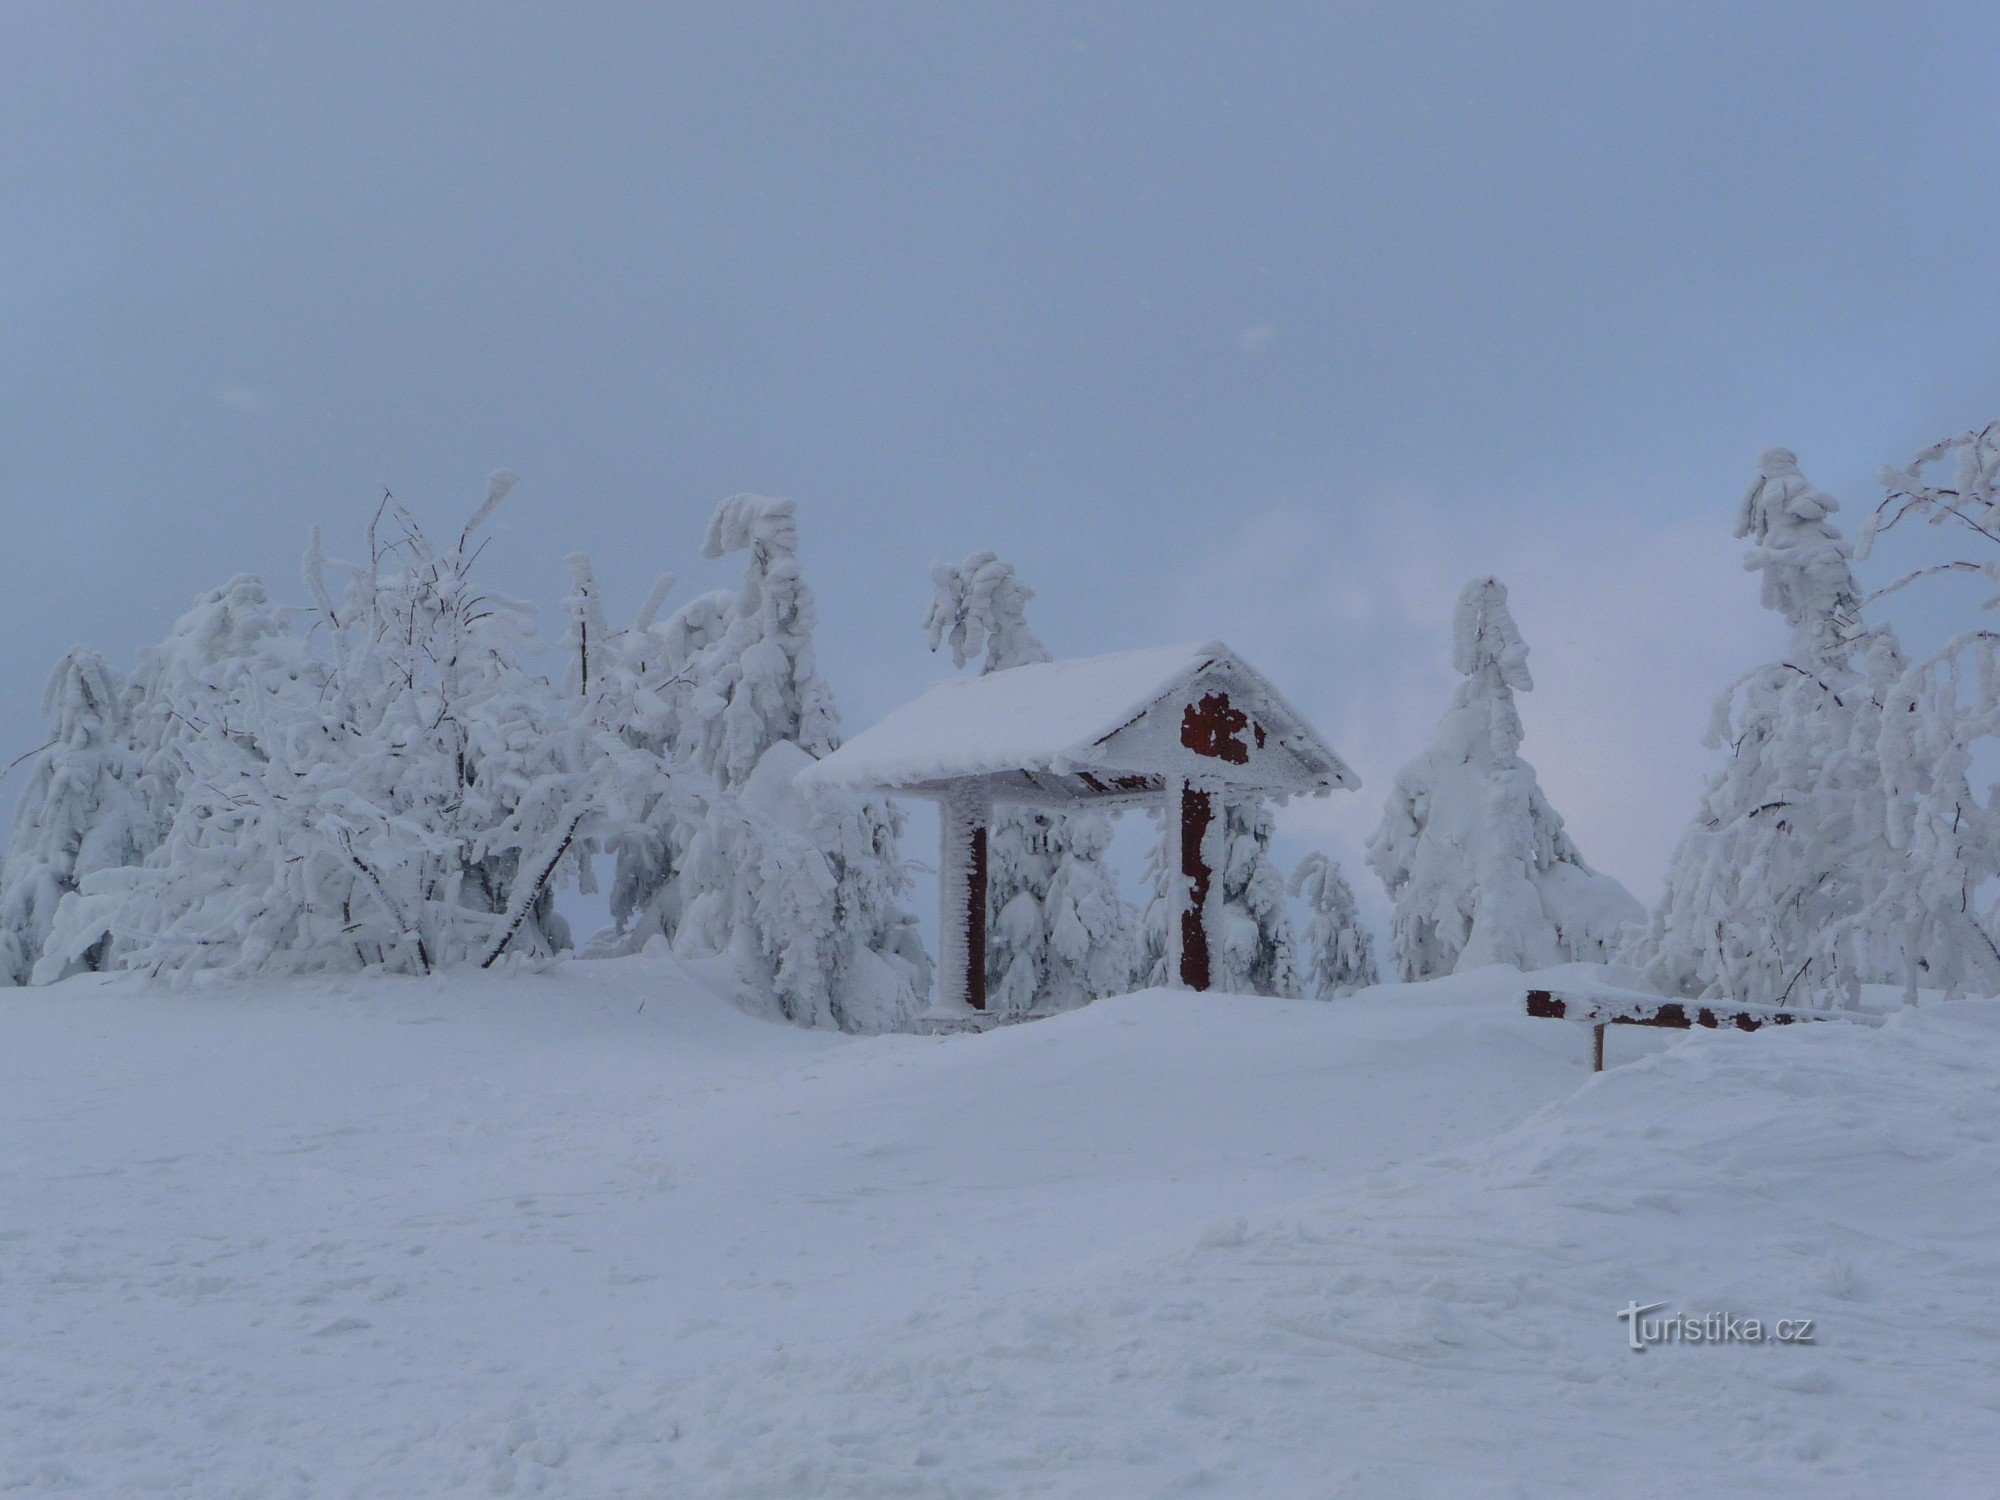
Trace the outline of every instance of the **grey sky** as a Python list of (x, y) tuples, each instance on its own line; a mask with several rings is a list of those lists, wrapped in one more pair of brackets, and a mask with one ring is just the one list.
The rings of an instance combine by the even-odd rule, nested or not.
[(1729, 516), (1763, 446), (1785, 441), (1859, 519), (1877, 464), (1998, 411), (2000, 13), (1991, 6), (228, 6), (0, 6), (0, 499), (8, 586), (0, 596), (0, 725), (16, 750), (38, 742), (34, 697), (53, 658), (79, 640), (126, 662), (205, 586), (253, 570), (290, 595), (308, 523), (341, 549), (385, 481), (424, 515), (455, 519), (501, 463), (524, 473), (493, 560), (503, 584), (553, 602), (565, 553), (593, 552), (617, 607), (633, 608), (660, 570), (703, 588), (731, 573), (695, 555), (708, 508), (739, 489), (796, 496), (823, 618), (823, 660), (854, 728), (938, 672), (919, 638), (930, 559), (996, 546), (1039, 591), (1035, 624), (1059, 655), (1220, 633), (1277, 676), (1372, 783), (1348, 804), (1292, 815), (1289, 838), (1327, 833), (1349, 855), (1397, 761), (1418, 749), (1448, 690), (1441, 628), (1460, 583), (1489, 567), (1511, 582), (1541, 688), (1525, 705), (1530, 755), (1589, 855), (1649, 897), (1699, 784), (1707, 699), (1782, 637), (1737, 566)]

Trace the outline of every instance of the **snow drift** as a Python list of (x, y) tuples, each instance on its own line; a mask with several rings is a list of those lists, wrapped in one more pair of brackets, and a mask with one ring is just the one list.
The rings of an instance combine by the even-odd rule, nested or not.
[[(851, 1037), (760, 1023), (706, 996), (674, 960), (638, 957), (527, 975), (357, 976), (173, 992), (118, 975), (0, 994), (0, 1276), (0, 1488), (89, 1494), (757, 1496), (1776, 1494), (1957, 1496), (1988, 1493), (1999, 1449), (2000, 1329), (1989, 1306), (2000, 1224), (1989, 1188), (2000, 1165), (2000, 1004), (1922, 1007), (1872, 1029), (1833, 1024), (1745, 1035), (1619, 1036), (1620, 1065), (1592, 1080), (1582, 1033), (1522, 1014), (1523, 976), (1499, 968), (1317, 1004), (1152, 991), (979, 1037)], [(1617, 1308), (1650, 1301), (1820, 1321), (1814, 1347), (1627, 1350)]]

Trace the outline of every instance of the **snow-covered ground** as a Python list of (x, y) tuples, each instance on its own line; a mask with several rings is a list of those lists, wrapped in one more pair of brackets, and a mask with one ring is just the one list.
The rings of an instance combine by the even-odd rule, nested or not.
[[(1592, 1079), (1584, 1033), (1521, 1014), (1521, 977), (1500, 969), (1327, 1005), (1151, 992), (978, 1037), (845, 1039), (754, 1022), (704, 995), (666, 959), (571, 963), (548, 975), (168, 990), (127, 977), (0, 992), (0, 1491), (237, 1496), (1098, 1496), (1993, 1495), (2000, 1486), (2000, 1003), (1931, 1007), (1887, 1023), (1685, 1038), (1614, 1032), (1611, 1071)], [(1813, 1346), (1628, 1348), (1616, 1311), (1630, 1302), (1818, 1321)]]

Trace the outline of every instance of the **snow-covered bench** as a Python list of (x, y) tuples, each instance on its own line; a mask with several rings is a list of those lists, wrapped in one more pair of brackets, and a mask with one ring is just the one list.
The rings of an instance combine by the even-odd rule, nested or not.
[(1526, 996), (1526, 1011), (1529, 1016), (1565, 1020), (1593, 1028), (1593, 1071), (1603, 1071), (1605, 1029), (1612, 1024), (1678, 1029), (1706, 1028), (1752, 1031), (1766, 1027), (1825, 1020), (1859, 1021), (1864, 1024), (1880, 1024), (1881, 1017), (1860, 1012), (1809, 1010), (1713, 1001), (1679, 1000), (1614, 989), (1593, 990), (1567, 989), (1530, 989)]

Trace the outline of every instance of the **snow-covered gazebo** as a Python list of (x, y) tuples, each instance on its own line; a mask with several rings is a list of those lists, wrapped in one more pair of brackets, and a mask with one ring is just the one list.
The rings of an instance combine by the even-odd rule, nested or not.
[(1116, 811), (1139, 804), (1165, 804), (1163, 867), (1180, 874), (1173, 887), (1180, 909), (1167, 921), (1168, 975), (1189, 989), (1208, 989), (1219, 883), (1210, 879), (1222, 826), (1215, 798), (1321, 795), (1359, 785), (1356, 775), (1267, 682), (1220, 641), (1026, 665), (939, 684), (799, 774), (803, 786), (929, 798), (941, 808), (939, 1009), (985, 1009), (986, 838), (995, 804)]

